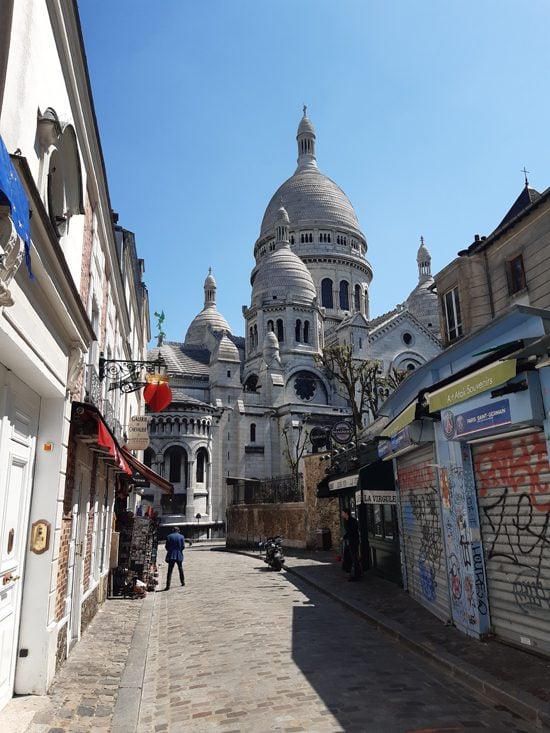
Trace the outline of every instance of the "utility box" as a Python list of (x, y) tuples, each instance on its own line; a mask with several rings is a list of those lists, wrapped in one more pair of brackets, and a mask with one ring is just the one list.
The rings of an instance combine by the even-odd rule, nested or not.
[(316, 530), (316, 545), (318, 549), (326, 550), (330, 550), (332, 545), (331, 540), (331, 530), (326, 528)]

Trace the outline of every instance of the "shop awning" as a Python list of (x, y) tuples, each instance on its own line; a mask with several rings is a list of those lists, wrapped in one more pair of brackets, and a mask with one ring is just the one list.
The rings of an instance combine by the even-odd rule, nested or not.
[(72, 422), (80, 427), (79, 438), (84, 442), (97, 445), (95, 450), (112, 463), (118, 471), (130, 475), (132, 474), (132, 470), (122, 454), (121, 449), (115, 437), (100, 411), (94, 405), (86, 403), (72, 402)]
[(411, 404), (410, 404), (398, 415), (391, 421), (381, 433), (381, 436), (386, 437), (391, 437), (397, 433), (410, 423), (415, 420), (416, 414), (416, 409), (418, 404), (417, 397)]
[(468, 375), (432, 392), (427, 393), (430, 414), (434, 412), (464, 401), (481, 393), (495, 388), (505, 383), (516, 376), (516, 359), (508, 359), (504, 361), (497, 362), (473, 372)]
[(359, 478), (359, 475), (357, 472), (343, 476), (329, 480), (329, 489), (331, 492), (336, 491), (357, 487), (358, 482)]
[(171, 494), (175, 493), (173, 484), (159, 475), (147, 466), (139, 461), (128, 449), (123, 446), (120, 450), (123, 456), (134, 472), (135, 472), (166, 493)]
[(359, 469), (359, 485), (362, 490), (371, 490), (390, 491), (395, 490), (394, 475), (392, 463), (378, 459), (372, 463)]

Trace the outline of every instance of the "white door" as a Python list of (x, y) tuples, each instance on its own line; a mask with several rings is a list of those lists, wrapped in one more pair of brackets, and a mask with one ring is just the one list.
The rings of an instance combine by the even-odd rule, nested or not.
[(38, 396), (11, 374), (7, 374), (0, 367), (0, 379), (3, 383), (0, 395), (0, 710), (12, 696), (14, 681), (21, 599), (23, 565), (25, 553), (32, 479), (40, 400)]
[(69, 561), (69, 586), (70, 603), (68, 637), (68, 651), (80, 639), (81, 607), (84, 590), (83, 584), (84, 578), (84, 559), (86, 555), (86, 533), (88, 518), (91, 475), (89, 469), (81, 464), (77, 464), (77, 471), (73, 499), (71, 538)]

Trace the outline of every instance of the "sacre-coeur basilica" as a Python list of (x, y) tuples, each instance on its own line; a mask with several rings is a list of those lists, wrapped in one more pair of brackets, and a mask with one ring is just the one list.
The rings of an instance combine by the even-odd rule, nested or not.
[(173, 398), (171, 406), (161, 413), (149, 413), (151, 443), (145, 454), (145, 462), (174, 483), (175, 495), (167, 498), (153, 488), (146, 497), (158, 509), (162, 524), (194, 525), (199, 514), (202, 527), (215, 536), (225, 520), (226, 477), (264, 479), (288, 475), (284, 433), (296, 425), (329, 426), (351, 414), (345, 399), (317, 361), (323, 347), (338, 344), (351, 345), (355, 358), (378, 360), (384, 373), (393, 368), (413, 370), (441, 352), (437, 296), (432, 290), (431, 258), (423, 239), (411, 264), (412, 293), (392, 311), (375, 317), (370, 314), (369, 290), (373, 276), (366, 239), (352, 205), (342, 188), (321, 171), (317, 161), (315, 130), (305, 108), (297, 130), (297, 165), (292, 175), (279, 186), (268, 203), (253, 247), (255, 262), (252, 272), (249, 303), (243, 306), (243, 334), (234, 334), (216, 305), (216, 282), (212, 269), (205, 276), (203, 306), (188, 327), (182, 342), (161, 341), (147, 356), (152, 360), (161, 355), (167, 366)]

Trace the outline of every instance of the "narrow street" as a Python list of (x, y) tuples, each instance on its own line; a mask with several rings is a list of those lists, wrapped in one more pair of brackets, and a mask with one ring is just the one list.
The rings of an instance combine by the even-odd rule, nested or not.
[(169, 592), (158, 592), (143, 601), (109, 600), (63, 669), (48, 697), (15, 699), (0, 716), (1, 730), (36, 733), (95, 733), (204, 732), (240, 733), (354, 731), (409, 733), (473, 730), (532, 732), (536, 729), (501, 707), (478, 698), (442, 672), (292, 574), (270, 572), (259, 558), (232, 554), (196, 544), (186, 552), (186, 587), (174, 583)]

